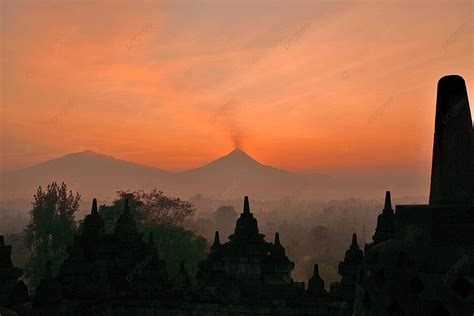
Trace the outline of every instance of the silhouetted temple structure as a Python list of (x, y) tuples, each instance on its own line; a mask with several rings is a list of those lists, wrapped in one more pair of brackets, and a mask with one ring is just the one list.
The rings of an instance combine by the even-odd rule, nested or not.
[(17, 279), (23, 275), (23, 270), (12, 266), (11, 255), (12, 247), (4, 244), (4, 236), (0, 235), (0, 306), (10, 306), (28, 301), (29, 300), (27, 287), (26, 286), (23, 281)]
[(428, 205), (398, 205), (394, 215), (391, 209), (390, 195), (387, 195), (385, 207), (378, 219), (376, 232), (373, 238), (373, 244), (369, 245), (359, 273), (359, 279), (356, 291), (355, 308), (356, 315), (459, 315), (473, 316), (474, 312), (474, 135), (465, 82), (460, 76), (446, 76), (439, 81), (437, 99), (430, 200)]
[[(245, 196), (243, 212), (237, 220), (235, 230), (226, 243), (221, 243), (218, 231), (207, 258), (199, 264), (198, 283), (192, 285), (182, 262), (176, 278), (168, 280), (165, 262), (160, 259), (151, 234), (146, 242), (138, 231), (127, 201), (111, 235), (104, 232), (104, 222), (97, 210), (97, 202), (94, 198), (91, 212), (85, 218), (81, 235), (76, 236), (74, 242), (68, 249), (68, 256), (64, 261), (57, 276), (53, 276), (48, 261), (46, 277), (41, 280), (30, 308), (14, 305), (21, 302), (8, 301), (4, 305), (12, 306), (22, 315), (161, 315), (165, 314), (182, 315), (228, 315), (232, 314), (291, 315), (351, 315), (352, 297), (326, 293), (317, 265), (305, 291), (304, 283), (294, 282), (290, 276), (295, 264), (288, 257), (277, 232), (273, 243), (266, 242), (250, 209), (249, 199)], [(9, 275), (10, 287), (5, 293), (12, 294), (16, 279), (21, 273)], [(348, 273), (341, 282), (352, 290), (355, 283), (343, 280), (352, 280), (352, 274)], [(352, 245), (345, 260), (350, 266), (353, 252), (359, 254)], [(1, 258), (11, 258), (8, 250)], [(12, 267), (9, 260), (9, 270), (21, 271)]]
[(219, 240), (218, 231), (213, 245), (212, 253), (205, 261), (201, 262), (198, 277), (203, 287), (209, 294), (216, 293), (220, 296), (227, 291), (236, 299), (255, 299), (260, 296), (271, 299), (296, 297), (304, 292), (304, 284), (293, 282), (290, 274), (294, 267), (294, 263), (289, 260), (285, 254), (285, 250), (281, 244), (278, 233), (276, 233), (274, 244), (265, 241), (264, 235), (259, 233), (258, 224), (250, 210), (248, 197), (245, 197), (243, 213), (238, 217), (234, 234), (229, 236), (229, 242), (221, 244)]
[(429, 204), (433, 206), (474, 205), (474, 164), (473, 125), (465, 82), (461, 76), (447, 76), (440, 79), (438, 85), (433, 153), (431, 187)]
[(365, 246), (365, 255), (359, 246), (356, 233), (338, 268), (342, 280), (332, 283), (327, 293), (317, 264), (305, 290), (304, 283), (294, 282), (291, 276), (295, 264), (286, 256), (284, 241), (277, 232), (273, 242), (267, 242), (259, 230), (257, 221), (251, 211), (248, 197), (244, 198), (243, 211), (237, 220), (234, 232), (223, 243), (217, 231), (207, 258), (200, 263), (196, 284), (192, 284), (183, 263), (176, 277), (169, 281), (165, 262), (161, 260), (152, 235), (145, 240), (138, 231), (127, 201), (112, 234), (105, 234), (104, 224), (94, 199), (91, 212), (85, 218), (81, 233), (76, 236), (57, 275), (52, 275), (49, 262), (46, 267), (46, 276), (40, 283), (33, 298), (29, 297), (25, 284), (17, 279), (23, 274), (21, 270), (11, 265), (11, 247), (4, 244), (4, 238), (0, 235), (0, 304), (23, 315), (254, 315), (354, 315), (474, 315), (474, 135), (466, 88), (463, 79), (458, 76), (448, 76), (439, 80), (436, 116), (430, 201), (428, 205), (399, 205), (393, 211), (390, 192), (386, 192), (384, 209), (378, 217), (373, 242)]
[(237, 221), (234, 234), (230, 235), (227, 243), (221, 244), (218, 231), (207, 259), (200, 263), (198, 276), (199, 284), (200, 302), (207, 302), (215, 306), (211, 309), (227, 313), (295, 314), (320, 315), (341, 315), (350, 314), (349, 305), (345, 300), (328, 296), (324, 289), (324, 282), (319, 276), (317, 267), (306, 294), (303, 283), (294, 282), (291, 277), (291, 273), (294, 268), (294, 263), (289, 260), (281, 243), (279, 234), (275, 233), (274, 243), (265, 242), (264, 235), (259, 232), (257, 221), (251, 212), (248, 197), (245, 197), (243, 211)]
[(342, 277), (341, 281), (331, 292), (332, 294), (349, 302), (351, 307), (352, 308), (358, 273), (364, 256), (358, 245), (357, 238), (355, 232), (352, 237), (352, 241), (350, 247), (346, 252), (343, 261), (339, 263), (338, 269), (339, 273)]
[(308, 286), (306, 291), (306, 295), (309, 297), (326, 297), (328, 294), (325, 288), (325, 284), (324, 280), (320, 277), (319, 272), (319, 268), (318, 264), (314, 264), (314, 271), (313, 275), (308, 281)]
[(150, 299), (156, 303), (155, 310), (160, 311), (171, 309), (169, 297), (175, 297), (171, 291), (171, 286), (166, 273), (165, 262), (160, 259), (151, 235), (147, 241), (143, 241), (142, 235), (138, 233), (135, 222), (130, 213), (127, 200), (123, 212), (118, 219), (113, 234), (104, 234), (104, 223), (97, 209), (97, 202), (94, 198), (91, 212), (84, 220), (82, 234), (76, 236), (74, 242), (68, 249), (68, 256), (63, 263), (57, 276), (53, 277), (48, 273), (47, 278), (41, 282), (36, 292), (35, 308), (33, 314), (130, 314), (143, 313), (142, 305)]
[(393, 238), (394, 228), (394, 211), (392, 207), (391, 196), (390, 191), (387, 191), (385, 197), (384, 209), (377, 219), (377, 224), (375, 233), (373, 236), (373, 243), (369, 246), (378, 244), (382, 242)]

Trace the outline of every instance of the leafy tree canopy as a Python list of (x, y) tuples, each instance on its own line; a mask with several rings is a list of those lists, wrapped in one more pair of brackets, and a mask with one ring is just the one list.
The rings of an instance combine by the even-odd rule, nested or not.
[(47, 186), (46, 191), (40, 186), (37, 190), (32, 203), (33, 208), (30, 212), (30, 221), (23, 233), (23, 240), (26, 247), (31, 253), (31, 256), (27, 262), (25, 267), (25, 271), (31, 288), (35, 289), (41, 279), (45, 276), (46, 263), (49, 259), (51, 262), (52, 271), (56, 272), (67, 254), (67, 248), (72, 242), (76, 228), (74, 219), (74, 215), (79, 207), (80, 195), (67, 190), (66, 184), (59, 185), (55, 182)]
[(187, 271), (193, 279), (197, 270), (197, 264), (204, 259), (207, 245), (206, 241), (203, 237), (196, 235), (191, 231), (186, 229), (178, 225), (182, 224), (194, 214), (195, 210), (193, 204), (178, 198), (165, 196), (163, 192), (153, 189), (148, 193), (141, 190), (132, 192), (126, 191), (117, 191), (117, 197), (112, 203), (112, 205), (100, 205), (99, 212), (105, 222), (105, 230), (109, 233), (113, 232), (116, 221), (123, 211), (125, 199), (129, 200), (130, 211), (137, 223), (137, 228), (144, 236), (148, 236), (149, 232), (153, 233), (155, 243), (157, 247), (160, 257), (167, 262), (167, 266), (168, 272), (171, 277), (175, 276), (179, 269), (180, 262), (184, 261)]

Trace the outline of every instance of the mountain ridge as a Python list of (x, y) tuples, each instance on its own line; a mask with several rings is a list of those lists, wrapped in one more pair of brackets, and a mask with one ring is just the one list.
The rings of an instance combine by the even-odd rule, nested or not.
[(0, 173), (0, 199), (5, 200), (24, 199), (31, 200), (39, 186), (45, 187), (53, 181), (66, 183), (70, 189), (81, 194), (85, 199), (94, 197), (110, 201), (114, 199), (118, 190), (148, 190), (155, 188), (171, 195), (186, 199), (199, 194), (212, 198), (224, 200), (250, 195), (254, 198), (272, 200), (288, 197), (297, 199), (322, 200), (355, 197), (374, 197), (379, 195), (381, 191), (391, 188), (404, 195), (416, 195), (426, 191), (426, 182), (424, 178), (411, 173), (407, 177), (395, 174), (388, 176), (384, 173), (369, 177), (365, 174), (360, 176), (336, 177), (320, 172), (300, 173), (289, 171), (260, 163), (240, 148), (236, 148), (230, 152), (198, 167), (182, 171), (168, 171), (157, 167), (144, 165), (88, 150), (67, 154), (38, 164), (14, 171)]
[(89, 150), (72, 153), (15, 171), (11, 171), (2, 177), (4, 192), (8, 196), (13, 197), (32, 196), (38, 186), (45, 186), (53, 181), (64, 182), (72, 189), (88, 197), (105, 195), (112, 199), (116, 190), (132, 190), (157, 188), (168, 193), (183, 196), (202, 194), (215, 197), (226, 197), (232, 195), (238, 196), (251, 193), (255, 196), (263, 198), (273, 198), (284, 194), (292, 190), (292, 186), (300, 187), (307, 182), (308, 177), (313, 179), (322, 178), (315, 182), (329, 179), (329, 175), (302, 175), (260, 163), (240, 148), (236, 148), (230, 152), (201, 166), (184, 171), (174, 172), (151, 166), (144, 165)]
[(171, 172), (160, 168), (152, 166), (145, 165), (131, 161), (126, 160), (118, 158), (112, 155), (100, 153), (88, 149), (82, 151), (70, 153), (63, 155), (59, 157), (50, 159), (36, 164), (15, 170), (7, 171), (3, 173), (20, 172), (27, 170), (35, 169), (42, 166), (59, 162), (65, 160), (74, 160), (79, 158), (90, 159), (95, 159), (113, 161), (117, 162), (141, 167), (150, 168), (163, 171), (164, 172)]

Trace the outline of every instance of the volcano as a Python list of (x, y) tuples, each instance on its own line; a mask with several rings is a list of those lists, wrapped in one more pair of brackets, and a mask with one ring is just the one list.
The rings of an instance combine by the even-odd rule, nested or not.
[(3, 173), (2, 198), (26, 198), (31, 199), (38, 186), (46, 186), (53, 181), (66, 183), (71, 190), (79, 192), (85, 198), (97, 197), (108, 200), (113, 198), (116, 190), (148, 190), (155, 187), (169, 194), (178, 195), (185, 198), (197, 194), (201, 194), (216, 198), (238, 198), (251, 192), (254, 197), (267, 199), (280, 198), (300, 193), (315, 186), (321, 186), (328, 183), (333, 178), (323, 174), (302, 175), (280, 169), (260, 163), (238, 147), (228, 154), (197, 168), (180, 172), (170, 172), (157, 168), (138, 164), (118, 159), (112, 156), (98, 153), (89, 150), (73, 153), (16, 171)]

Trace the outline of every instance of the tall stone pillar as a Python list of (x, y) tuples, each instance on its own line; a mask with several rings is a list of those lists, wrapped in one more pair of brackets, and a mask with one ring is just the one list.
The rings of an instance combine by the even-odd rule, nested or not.
[(430, 200), (430, 205), (461, 205), (474, 203), (474, 136), (471, 115), (465, 82), (461, 76), (451, 75), (440, 79), (438, 83), (433, 154)]

